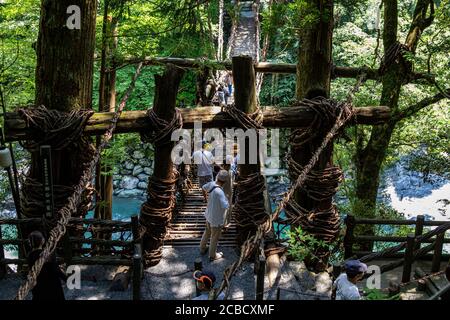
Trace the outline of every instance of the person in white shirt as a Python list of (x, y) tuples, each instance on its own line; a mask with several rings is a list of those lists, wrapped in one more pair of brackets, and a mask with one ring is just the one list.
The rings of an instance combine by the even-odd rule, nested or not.
[[(194, 278), (196, 281), (196, 285), (200, 292), (200, 295), (191, 300), (214, 300), (215, 291), (214, 286), (216, 279), (214, 273), (207, 271), (200, 271), (198, 270), (194, 272)], [(221, 292), (215, 300), (224, 300), (225, 296), (224, 292)]]
[[(206, 141), (202, 141), (202, 149), (194, 152), (192, 156), (194, 164), (198, 165), (197, 166), (197, 174), (199, 181), (200, 187), (212, 181), (213, 181), (213, 169), (214, 157), (211, 152), (205, 149)], [(204, 198), (204, 202), (207, 202), (207, 192), (202, 189)]]
[(210, 241), (209, 254), (210, 262), (224, 257), (222, 252), (216, 252), (218, 241), (221, 235), (222, 228), (224, 225), (226, 214), (229, 204), (228, 200), (222, 188), (226, 182), (229, 175), (226, 170), (221, 170), (218, 174), (215, 182), (208, 183), (202, 187), (209, 194), (207, 207), (205, 213), (206, 223), (206, 227), (201, 240), (200, 247), (200, 252), (203, 256), (208, 251), (207, 242)]
[(358, 287), (356, 286), (357, 282), (363, 279), (364, 275), (367, 270), (367, 265), (363, 263), (358, 260), (350, 260), (345, 263), (345, 273), (343, 273), (334, 281), (333, 286), (333, 294), (336, 300), (361, 300), (361, 296)]

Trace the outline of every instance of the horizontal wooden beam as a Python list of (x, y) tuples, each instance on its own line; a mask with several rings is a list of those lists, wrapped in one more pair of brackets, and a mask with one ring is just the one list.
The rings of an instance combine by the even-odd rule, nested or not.
[[(232, 70), (232, 66), (231, 61), (221, 61), (204, 59), (168, 57), (146, 57), (144, 58), (127, 58), (118, 63), (116, 67), (119, 68), (132, 64), (137, 64), (141, 62), (148, 66), (164, 65), (170, 63), (183, 68), (198, 68), (208, 66), (217, 70)], [(367, 80), (381, 80), (381, 76), (377, 69), (366, 67), (356, 67), (334, 66), (332, 73), (332, 78), (356, 78), (364, 72)], [(255, 64), (255, 71), (263, 73), (296, 74), (298, 65), (290, 63), (259, 62)], [(433, 82), (435, 78), (434, 74), (413, 72), (409, 75), (411, 83), (418, 83), (423, 80), (427, 82)]]
[[(315, 111), (308, 107), (287, 107), (283, 108), (273, 107), (263, 107), (264, 120), (263, 125), (268, 128), (287, 128), (292, 127), (296, 128), (309, 126), (315, 115)], [(199, 107), (197, 108), (191, 108), (181, 109), (181, 113), (183, 118), (183, 128), (190, 129), (194, 128), (194, 123), (200, 122), (203, 128), (230, 128), (239, 126), (232, 118), (219, 107)], [(147, 119), (147, 111), (133, 111), (123, 112), (119, 119), (115, 133), (126, 133), (152, 130)], [(32, 134), (26, 121), (21, 118), (18, 113), (6, 113), (5, 118), (5, 135), (6, 141), (11, 141), (28, 140), (32, 138)], [(365, 107), (355, 108), (355, 119), (357, 124), (373, 125), (382, 123), (386, 121), (390, 118), (390, 111), (389, 107), (379, 106), (377, 107)], [(85, 130), (86, 134), (91, 135), (99, 135), (104, 133), (109, 126), (114, 113), (110, 112), (105, 112), (101, 113), (94, 113), (92, 117), (88, 120)]]
[[(146, 65), (164, 65), (170, 63), (183, 68), (197, 68), (209, 66), (210, 67), (217, 70), (232, 70), (232, 65), (230, 61), (220, 61), (203, 59), (187, 58), (165, 57), (146, 57), (144, 58), (128, 58), (123, 60), (117, 67), (119, 68), (131, 64), (136, 64), (142, 62)], [(334, 77), (345, 78), (356, 78), (363, 72), (367, 74), (367, 79), (375, 80), (379, 80), (378, 70), (365, 67), (358, 68), (350, 67), (344, 67), (336, 66), (334, 69)], [(295, 74), (297, 71), (297, 64), (283, 63), (260, 62), (255, 64), (255, 72), (270, 73)]]

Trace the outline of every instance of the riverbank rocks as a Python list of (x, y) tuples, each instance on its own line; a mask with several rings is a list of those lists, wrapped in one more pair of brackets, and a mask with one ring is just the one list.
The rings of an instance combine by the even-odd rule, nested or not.
[(300, 285), (305, 293), (310, 293), (316, 295), (316, 297), (322, 299), (331, 296), (332, 284), (332, 279), (329, 273), (325, 272), (315, 273), (308, 270), (303, 262), (293, 261), (289, 261), (289, 267)]
[(120, 187), (123, 189), (129, 190), (134, 189), (136, 188), (139, 182), (139, 179), (135, 177), (131, 176), (124, 176), (121, 181)]
[(138, 165), (136, 165), (133, 170), (132, 174), (133, 176), (137, 176), (143, 172), (144, 170), (144, 168), (142, 166)]
[(144, 173), (140, 173), (142, 174), (137, 175), (137, 177), (141, 182), (148, 183), (149, 177), (150, 176)]
[(144, 152), (143, 152), (139, 150), (135, 150), (132, 155), (133, 158), (139, 160), (144, 158), (145, 156)]
[(115, 195), (120, 198), (139, 198), (143, 196), (143, 191), (138, 189), (134, 189), (128, 190), (121, 189), (120, 191), (119, 189)]
[(143, 182), (139, 182), (137, 186), (139, 190), (140, 189), (145, 190), (147, 189), (147, 183)]
[(134, 163), (131, 161), (125, 161), (123, 165), (123, 168), (127, 170), (133, 170), (134, 166)]

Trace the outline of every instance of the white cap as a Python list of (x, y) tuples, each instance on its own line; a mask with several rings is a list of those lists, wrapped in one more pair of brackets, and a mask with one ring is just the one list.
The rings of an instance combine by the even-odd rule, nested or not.
[(220, 170), (218, 174), (217, 175), (217, 180), (224, 182), (226, 182), (229, 176), (229, 175), (228, 171), (224, 170)]

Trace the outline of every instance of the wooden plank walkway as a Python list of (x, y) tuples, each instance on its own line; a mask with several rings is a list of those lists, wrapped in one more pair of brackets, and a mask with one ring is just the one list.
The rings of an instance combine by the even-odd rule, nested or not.
[[(194, 183), (192, 188), (186, 197), (186, 201), (182, 206), (170, 225), (168, 233), (165, 240), (165, 247), (198, 247), (200, 244), (201, 238), (205, 228), (206, 220), (204, 216), (204, 212), (206, 208), (206, 203), (204, 203), (202, 193), (198, 183)], [(232, 219), (230, 227), (225, 233), (223, 233), (219, 241), (219, 246), (232, 247), (237, 247), (237, 231), (234, 219)]]

